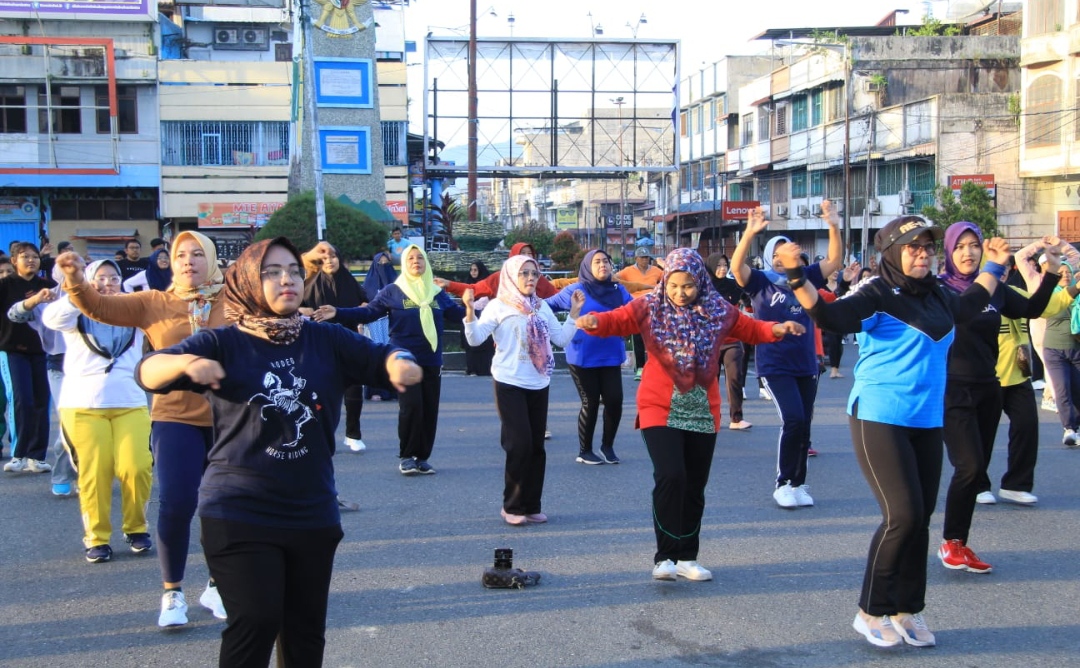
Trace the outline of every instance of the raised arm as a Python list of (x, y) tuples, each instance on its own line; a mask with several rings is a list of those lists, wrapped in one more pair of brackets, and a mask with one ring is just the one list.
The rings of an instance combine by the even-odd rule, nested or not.
[(841, 221), (830, 200), (823, 200), (821, 217), (825, 220), (829, 229), (829, 239), (827, 256), (819, 265), (823, 275), (827, 277), (843, 266), (843, 242), (840, 227)]
[(864, 320), (872, 315), (876, 309), (876, 301), (869, 295), (850, 291), (845, 298), (829, 304), (821, 299), (816, 288), (807, 280), (805, 270), (801, 263), (800, 256), (802, 250), (796, 243), (785, 243), (777, 247), (777, 253), (787, 273), (788, 285), (808, 314), (821, 328), (840, 333), (852, 333), (861, 331)]
[(155, 291), (145, 291), (129, 294), (105, 296), (98, 293), (84, 276), (84, 260), (73, 252), (66, 252), (57, 258), (56, 264), (64, 275), (63, 286), (71, 301), (81, 312), (97, 321), (115, 326), (145, 328), (147, 312), (145, 300), (154, 295)]
[[(744, 287), (749, 283), (751, 276), (751, 269), (748, 263), (749, 251), (753, 238), (759, 233), (767, 228), (769, 222), (760, 206), (750, 212), (747, 227), (732, 256), (730, 265), (731, 271), (740, 287)], [(765, 261), (771, 263), (771, 258), (766, 258)]]

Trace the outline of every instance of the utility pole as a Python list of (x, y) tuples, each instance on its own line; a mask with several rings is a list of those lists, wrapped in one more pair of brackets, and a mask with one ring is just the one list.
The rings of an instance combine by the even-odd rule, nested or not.
[(477, 222), (477, 200), (478, 196), (477, 185), (478, 143), (478, 101), (476, 60), (477, 56), (477, 0), (470, 0), (470, 28), (468, 48), (468, 163), (467, 186), (467, 202), (468, 222)]
[(301, 0), (300, 4), (303, 39), (304, 80), (303, 91), (306, 120), (305, 126), (312, 137), (312, 158), (313, 162), (317, 239), (321, 241), (325, 239), (326, 219), (323, 184), (322, 155), (318, 132), (318, 113), (314, 91), (315, 85), (313, 43), (311, 16), (306, 10), (311, 0), (305, 2)]
[[(845, 93), (844, 130), (845, 134), (843, 162), (844, 195), (843, 222), (843, 233), (844, 255), (842, 262), (846, 265), (850, 254), (850, 236), (851, 232), (850, 219), (850, 204), (851, 196), (850, 173), (850, 115), (853, 102), (852, 75), (850, 37), (844, 45), (843, 55), (845, 75), (844, 79)], [(869, 168), (869, 153), (868, 151), (867, 168)]]
[[(620, 191), (620, 205), (618, 219), (618, 224), (621, 231), (621, 240), (620, 263), (625, 262), (626, 240), (625, 212), (627, 193), (626, 188), (627, 176), (624, 172), (622, 175)], [(625, 166), (625, 157), (623, 145), (623, 125), (622, 106), (627, 102), (623, 96), (615, 97), (610, 101), (617, 106), (618, 112), (618, 135), (619, 167)]]

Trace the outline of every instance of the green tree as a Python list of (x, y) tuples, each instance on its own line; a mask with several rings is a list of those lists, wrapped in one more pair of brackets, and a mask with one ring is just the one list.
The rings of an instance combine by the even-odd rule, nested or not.
[(579, 257), (584, 255), (583, 250), (577, 241), (571, 233), (567, 231), (563, 231), (554, 236), (551, 253), (553, 268), (559, 270), (576, 270), (580, 263), (581, 258)]
[(985, 238), (999, 236), (997, 221), (997, 211), (994, 206), (988, 190), (984, 186), (971, 182), (962, 185), (959, 200), (955, 198), (951, 189), (940, 185), (935, 188), (935, 195), (939, 205), (927, 205), (922, 208), (921, 214), (943, 229), (958, 221), (967, 221), (977, 224)]
[(537, 254), (544, 255), (551, 255), (556, 234), (545, 225), (533, 219), (524, 225), (513, 228), (503, 237), (503, 244), (509, 249), (515, 244), (521, 242), (529, 243)]
[[(337, 249), (343, 262), (370, 257), (386, 244), (388, 229), (359, 210), (327, 197), (325, 201), (326, 217), (326, 240)], [(256, 234), (255, 239), (259, 240), (281, 236), (287, 237), (303, 252), (317, 244), (315, 205), (314, 192), (304, 192), (288, 201), (286, 205), (273, 214), (268, 223)]]

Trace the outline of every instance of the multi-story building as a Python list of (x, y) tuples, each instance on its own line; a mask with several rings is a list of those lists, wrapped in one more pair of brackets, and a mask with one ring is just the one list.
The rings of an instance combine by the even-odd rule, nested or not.
[(211, 7), (178, 5), (171, 16), (173, 26), (166, 26), (160, 70), (161, 157), (161, 214), (170, 231), (198, 228), (217, 242), (220, 258), (235, 258), (248, 242), (254, 229), (287, 201), (290, 169), (296, 145), (294, 132), (297, 108), (297, 67), (293, 60), (293, 13), (289, 7)]
[(157, 85), (157, 58), (159, 47), (156, 4), (141, 2), (94, 3), (86, 1), (44, 4), (11, 0), (0, 13), (0, 250), (6, 252), (10, 241), (74, 240), (77, 250), (111, 255), (129, 237), (138, 236), (145, 243), (158, 234), (159, 136)]
[[(920, 212), (924, 205), (935, 203), (936, 186), (948, 186), (953, 178), (976, 176), (997, 186), (998, 221), (1004, 226), (1021, 223), (1026, 214), (1017, 167), (1017, 127), (1008, 110), (1019, 85), (1019, 44), (1017, 36), (964, 34), (947, 38), (898, 34), (894, 25), (839, 29), (831, 41), (808, 42), (815, 35), (809, 30), (776, 29), (762, 34), (783, 52), (783, 60), (773, 71), (739, 87), (737, 105), (725, 109), (727, 151), (721, 156), (704, 156), (683, 166), (682, 207), (713, 194), (729, 201), (757, 201), (770, 213), (772, 231), (782, 231), (819, 256), (827, 247), (827, 227), (818, 216), (823, 198), (838, 202), (847, 230), (848, 252), (858, 258), (872, 242), (874, 232), (897, 215)], [(687, 228), (701, 234), (697, 246), (704, 252), (733, 249), (743, 225), (741, 220), (716, 221), (711, 212), (689, 225), (679, 225), (685, 245)], [(713, 106), (715, 95), (700, 97), (684, 107), (684, 147), (700, 142), (694, 118)], [(707, 183), (705, 175), (712, 172), (721, 183)], [(792, 45), (792, 38), (810, 43)]]
[(1055, 233), (1074, 244), (1080, 241), (1080, 121), (1077, 116), (1080, 103), (1080, 65), (1076, 45), (1080, 43), (1080, 3), (1076, 0), (1028, 0), (1024, 14), (1020, 64), (1021, 82), (1020, 104), (1016, 108), (1021, 134), (1019, 152), (1020, 174), (1024, 179), (1023, 194), (1032, 205), (1033, 213), (1024, 220), (1031, 236)]

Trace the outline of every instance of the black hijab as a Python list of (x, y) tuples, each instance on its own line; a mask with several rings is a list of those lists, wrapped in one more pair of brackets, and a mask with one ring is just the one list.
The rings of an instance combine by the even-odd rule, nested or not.
[(881, 261), (878, 267), (878, 274), (887, 285), (902, 292), (918, 296), (926, 296), (937, 286), (937, 278), (930, 272), (922, 278), (917, 279), (904, 274), (902, 266), (902, 256), (904, 245), (910, 243), (923, 233), (930, 233), (933, 240), (940, 240), (942, 233), (940, 229), (918, 216), (902, 216), (891, 221), (875, 235), (875, 246), (881, 253)]
[(744, 295), (744, 291), (738, 284), (736, 280), (729, 275), (722, 278), (717, 278), (715, 274), (721, 260), (727, 260), (727, 256), (722, 253), (718, 252), (709, 255), (705, 262), (713, 286), (724, 299), (733, 305), (738, 306)]
[(315, 308), (325, 305), (348, 308), (357, 307), (368, 301), (364, 290), (352, 275), (343, 262), (336, 248), (333, 249), (339, 260), (339, 268), (332, 274), (327, 274), (320, 270), (310, 283), (305, 286), (304, 306)]

